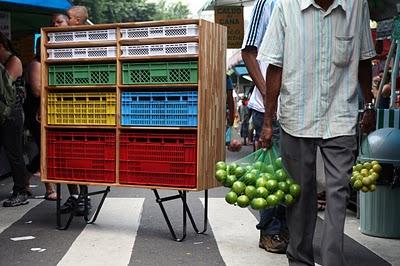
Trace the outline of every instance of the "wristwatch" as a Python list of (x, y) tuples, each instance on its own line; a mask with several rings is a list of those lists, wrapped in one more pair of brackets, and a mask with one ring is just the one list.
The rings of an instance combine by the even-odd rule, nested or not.
[(368, 103), (364, 104), (364, 111), (372, 110), (375, 111), (375, 105), (374, 104), (370, 102), (371, 103)]

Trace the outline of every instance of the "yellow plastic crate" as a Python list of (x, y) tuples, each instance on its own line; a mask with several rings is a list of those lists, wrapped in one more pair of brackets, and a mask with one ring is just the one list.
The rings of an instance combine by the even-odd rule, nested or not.
[(48, 93), (48, 125), (55, 125), (116, 125), (116, 92), (103, 92), (99, 93), (93, 92), (87, 92), (83, 93)]

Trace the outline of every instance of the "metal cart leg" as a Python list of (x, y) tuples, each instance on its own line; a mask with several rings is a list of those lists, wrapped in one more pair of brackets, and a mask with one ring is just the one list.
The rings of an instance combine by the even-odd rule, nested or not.
[[(85, 204), (84, 214), (83, 216), (87, 224), (93, 224), (96, 220), (105, 200), (110, 190), (110, 186), (108, 186), (105, 190), (88, 193), (87, 186), (85, 191), (81, 191), (81, 192), (76, 202), (78, 202), (83, 196)], [(58, 184), (56, 185), (57, 189), (57, 200), (56, 204), (57, 212), (57, 229), (60, 230), (67, 230), (69, 227), (73, 219), (76, 215), (77, 207), (77, 203), (72, 203), (74, 204), (72, 212), (69, 213), (69, 216), (67, 221), (65, 225), (62, 225), (61, 218), (61, 186), (62, 185)], [(88, 216), (89, 215), (88, 202), (88, 196), (94, 195), (98, 195), (99, 194), (103, 194), (102, 198), (98, 206), (92, 219), (91, 221)]]
[[(158, 193), (157, 189), (153, 189), (156, 198), (156, 202), (158, 203), (173, 239), (178, 242), (182, 242), (186, 238), (187, 226), (187, 215), (188, 215), (194, 230), (197, 234), (201, 234), (205, 233), (207, 229), (208, 215), (208, 190), (205, 190), (205, 197), (204, 220), (204, 226), (202, 231), (199, 231), (197, 227), (193, 217), (187, 204), (186, 191), (178, 191), (178, 195), (161, 198)], [(182, 222), (183, 226), (182, 231), (182, 236), (178, 238), (172, 226), (171, 222), (165, 209), (163, 203), (164, 202), (172, 200), (179, 199), (179, 197), (182, 201)]]

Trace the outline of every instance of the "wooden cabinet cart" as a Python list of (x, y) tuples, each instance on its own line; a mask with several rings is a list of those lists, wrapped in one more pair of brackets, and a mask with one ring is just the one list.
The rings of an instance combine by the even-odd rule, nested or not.
[[(42, 29), (41, 57), (42, 61), (41, 132), (41, 181), (57, 183), (58, 191), (61, 184), (76, 184), (107, 187), (105, 191), (86, 193), (82, 196), (86, 201), (88, 195), (103, 194), (103, 198), (94, 218), (96, 218), (110, 187), (132, 187), (152, 189), (167, 221), (170, 230), (176, 240), (183, 240), (177, 238), (169, 222), (168, 217), (162, 205), (163, 201), (179, 198), (183, 200), (184, 222), (187, 214), (195, 226), (186, 202), (186, 191), (206, 191), (219, 185), (214, 178), (214, 163), (225, 158), (226, 69), (226, 27), (203, 20), (176, 20), (168, 21), (110, 24)], [(178, 190), (179, 194), (173, 197), (160, 198), (156, 189)], [(61, 228), (58, 199), (58, 226)]]

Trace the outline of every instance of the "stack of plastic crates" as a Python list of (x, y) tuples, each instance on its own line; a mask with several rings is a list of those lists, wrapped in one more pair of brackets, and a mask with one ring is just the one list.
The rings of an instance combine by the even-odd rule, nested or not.
[[(198, 113), (198, 93), (197, 89), (198, 77), (198, 60), (189, 61), (175, 58), (184, 55), (194, 55), (198, 53), (198, 43), (191, 42), (183, 43), (168, 43), (167, 39), (165, 43), (145, 45), (122, 46), (121, 56), (126, 60), (122, 65), (122, 83), (133, 88), (121, 92), (121, 126), (125, 128), (120, 133), (120, 165), (119, 180), (121, 184), (127, 184), (149, 186), (195, 188), (197, 184), (197, 135)], [(132, 40), (152, 38), (172, 38), (198, 36), (198, 25), (176, 25), (174, 26), (148, 27), (121, 29), (122, 40)], [(171, 59), (164, 61), (136, 61), (136, 57), (142, 57), (163, 56)], [(132, 59), (127, 63), (128, 58)], [(146, 89), (141, 89), (142, 85)]]
[[(47, 178), (51, 180), (78, 181), (83, 182), (116, 183), (116, 134), (115, 127), (117, 123), (116, 117), (117, 109), (116, 75), (117, 75), (116, 63), (107, 63), (111, 58), (116, 58), (116, 29), (106, 29), (104, 30), (84, 30), (64, 32), (52, 32), (48, 33), (49, 44), (58, 49), (47, 49), (49, 62), (48, 71), (47, 114), (46, 144), (47, 156)], [(113, 42), (114, 46), (102, 46), (106, 41)], [(67, 47), (61, 48), (64, 44), (68, 44)], [(86, 59), (83, 61), (76, 60), (82, 58)], [(88, 47), (82, 47), (86, 42)], [(74, 48), (72, 43), (78, 44)], [(103, 59), (109, 60), (106, 63)]]

